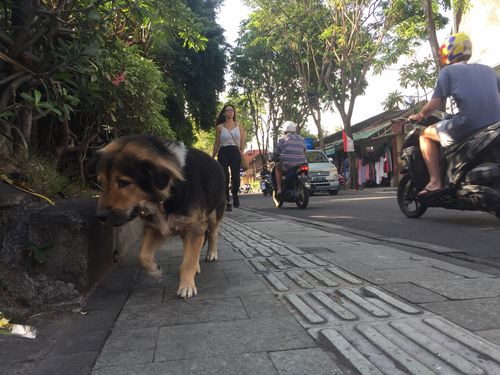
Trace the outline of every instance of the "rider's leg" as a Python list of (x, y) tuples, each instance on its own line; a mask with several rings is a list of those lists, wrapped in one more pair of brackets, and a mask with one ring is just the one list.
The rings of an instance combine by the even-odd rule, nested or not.
[(436, 130), (435, 126), (429, 126), (423, 130), (419, 138), (420, 148), (429, 173), (430, 179), (425, 188), (430, 191), (438, 190), (443, 188), (441, 180), (439, 161), (440, 152), (439, 149), (439, 136)]
[(281, 165), (276, 165), (275, 170), (275, 175), (277, 187), (277, 193), (281, 193), (282, 191), (282, 176)]

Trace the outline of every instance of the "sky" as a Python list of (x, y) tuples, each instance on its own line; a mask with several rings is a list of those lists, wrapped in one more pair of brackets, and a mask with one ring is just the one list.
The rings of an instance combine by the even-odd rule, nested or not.
[[(369, 84), (364, 95), (356, 98), (351, 124), (355, 124), (383, 112), (383, 107), (382, 103), (390, 92), (397, 90), (404, 92), (400, 87), (398, 81), (399, 76), (397, 66), (385, 71), (380, 75), (376, 76), (368, 75), (367, 77)], [(234, 46), (238, 35), (239, 23), (248, 16), (250, 9), (243, 4), (240, 0), (225, 0), (218, 15), (218, 22), (225, 30), (224, 34), (227, 42)], [(339, 130), (342, 120), (338, 114), (330, 112), (326, 112), (322, 114), (322, 127), (330, 134)], [(311, 118), (308, 122), (308, 128), (312, 133), (317, 134), (317, 130)]]

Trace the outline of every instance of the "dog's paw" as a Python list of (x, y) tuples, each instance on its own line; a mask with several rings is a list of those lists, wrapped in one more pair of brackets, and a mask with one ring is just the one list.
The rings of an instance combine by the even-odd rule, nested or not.
[(218, 260), (218, 256), (217, 251), (213, 251), (215, 252), (208, 252), (205, 259), (208, 262), (216, 261)]
[(179, 286), (177, 293), (178, 296), (184, 299), (187, 299), (193, 297), (197, 295), (197, 289), (194, 285), (192, 286)]
[(159, 282), (162, 281), (162, 271), (160, 268), (156, 267), (155, 269), (147, 269), (146, 271), (148, 275), (154, 279)]

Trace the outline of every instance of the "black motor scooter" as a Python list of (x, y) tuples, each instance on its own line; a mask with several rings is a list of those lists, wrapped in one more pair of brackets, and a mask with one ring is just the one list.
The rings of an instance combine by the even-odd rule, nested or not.
[[(492, 213), (500, 218), (500, 121), (476, 132), (459, 143), (446, 148), (440, 148), (440, 169), (445, 188), (436, 192), (430, 192), (418, 197), (418, 193), (428, 184), (429, 176), (419, 145), (420, 127), (413, 129), (406, 137), (402, 147), (401, 156), (406, 165), (401, 172), (404, 176), (400, 179), (397, 195), (398, 203), (403, 214), (410, 218), (417, 218), (424, 214), (428, 207), (438, 207), (463, 210), (480, 210)], [(440, 111), (436, 111), (416, 125), (428, 126), (445, 119), (448, 115)]]
[(276, 189), (276, 180), (275, 171), (276, 165), (274, 165), (272, 171), (273, 197), (276, 207), (281, 208), (284, 202), (291, 202), (296, 203), (297, 207), (302, 209), (306, 208), (308, 204), (311, 187), (308, 176), (308, 172), (309, 168), (307, 163), (303, 163), (294, 168), (290, 168), (283, 177), (282, 184), (282, 193), (277, 196)]
[(270, 175), (266, 175), (261, 179), (260, 184), (260, 188), (264, 196), (271, 195), (272, 193), (272, 184)]

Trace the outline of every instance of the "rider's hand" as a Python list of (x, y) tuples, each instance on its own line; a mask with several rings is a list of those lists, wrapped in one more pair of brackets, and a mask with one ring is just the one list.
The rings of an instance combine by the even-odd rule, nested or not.
[(408, 118), (410, 121), (414, 121), (418, 122), (422, 120), (424, 117), (424, 115), (420, 112), (416, 114), (414, 114), (409, 116)]

